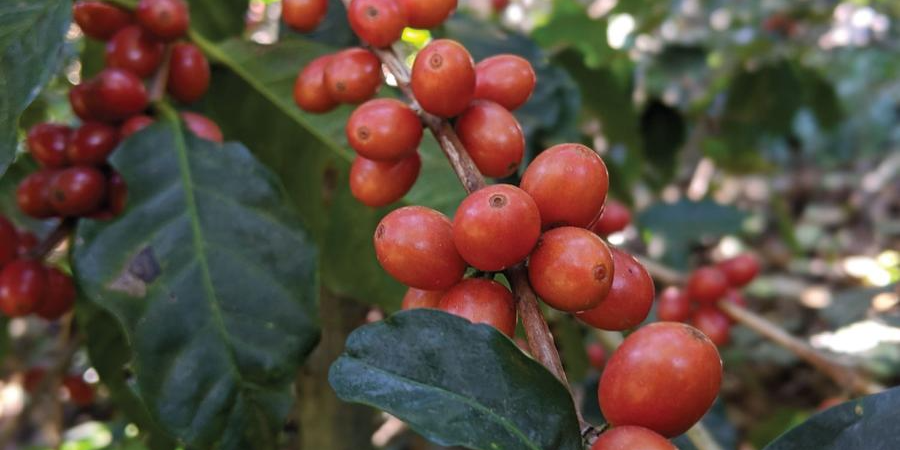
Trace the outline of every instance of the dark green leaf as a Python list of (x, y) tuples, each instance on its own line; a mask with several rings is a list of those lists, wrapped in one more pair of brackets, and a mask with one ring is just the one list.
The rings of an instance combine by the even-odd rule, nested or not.
[(677, 167), (677, 159), (678, 153), (685, 141), (686, 135), (686, 126), (684, 118), (679, 111), (657, 100), (652, 100), (645, 108), (641, 116), (640, 123), (643, 146), (643, 154), (652, 167), (653, 180), (658, 187), (668, 183), (675, 174)]
[(0, 4), (0, 65), (0, 148), (0, 176), (14, 159), (16, 147), (17, 123), (20, 115), (37, 96), (61, 63), (65, 35), (71, 19), (71, 2), (67, 0), (8, 0)]
[(200, 33), (205, 37), (216, 41), (242, 34), (245, 26), (245, 18), (249, 2), (245, 0), (187, 0), (190, 8), (191, 27)]
[(332, 366), (329, 378), (332, 386), (342, 399), (378, 407), (404, 420), (420, 434), (442, 446), (458, 445), (479, 450), (573, 450), (582, 448), (578, 425), (572, 401), (566, 389), (543, 367), (520, 351), (513, 342), (490, 326), (470, 322), (440, 311), (422, 309), (401, 312), (383, 321), (362, 327), (349, 336), (345, 352)]
[(120, 323), (132, 348), (135, 388), (152, 416), (166, 431), (192, 447), (231, 449), (275, 449), (275, 439), (292, 402), (290, 386), (296, 370), (318, 340), (317, 303), (318, 286), (314, 251), (274, 175), (260, 165), (244, 147), (235, 143), (219, 145), (185, 134), (168, 109), (164, 120), (127, 140), (110, 160), (129, 185), (128, 208), (122, 216), (111, 222), (81, 221), (75, 238), (74, 265), (79, 284), (96, 304), (113, 315)]
[(607, 21), (591, 19), (588, 15), (585, 6), (574, 0), (555, 0), (553, 10), (548, 22), (535, 30), (532, 35), (541, 46), (554, 49), (575, 48), (583, 55), (588, 66), (596, 66), (604, 63), (613, 56), (615, 52), (609, 45), (607, 39)]
[(798, 75), (804, 87), (804, 99), (805, 103), (812, 111), (820, 127), (828, 129), (833, 128), (838, 124), (843, 117), (843, 109), (834, 87), (828, 80), (815, 70), (804, 67), (797, 67)]
[(763, 450), (894, 450), (900, 448), (900, 435), (897, 431), (897, 412), (900, 407), (900, 388), (895, 388), (842, 404), (815, 415), (805, 422), (789, 431), (767, 446)]

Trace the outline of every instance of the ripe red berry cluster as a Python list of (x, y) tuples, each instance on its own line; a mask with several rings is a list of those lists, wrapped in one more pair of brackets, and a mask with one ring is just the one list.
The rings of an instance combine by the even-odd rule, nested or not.
[(752, 254), (741, 254), (712, 266), (700, 267), (691, 273), (684, 288), (669, 287), (661, 293), (658, 304), (657, 311), (658, 320), (687, 322), (704, 332), (718, 346), (726, 345), (730, 340), (730, 332), (733, 322), (717, 305), (721, 300), (746, 307), (746, 302), (740, 290), (754, 279), (761, 269), (758, 261)]
[(38, 261), (30, 259), (28, 253), (38, 243), (34, 235), (26, 231), (18, 230), (4, 217), (0, 216), (0, 310), (9, 317), (21, 317), (33, 313), (47, 320), (56, 320), (72, 308), (76, 295), (75, 287), (70, 277), (54, 267), (46, 267)]

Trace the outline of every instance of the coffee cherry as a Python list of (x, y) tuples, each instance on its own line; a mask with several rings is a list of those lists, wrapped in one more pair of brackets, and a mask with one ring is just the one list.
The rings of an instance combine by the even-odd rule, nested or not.
[(628, 336), (611, 357), (601, 377), (598, 392), (600, 408), (605, 418), (614, 426), (634, 425), (645, 427), (666, 437), (674, 437), (688, 430), (707, 412), (718, 394), (722, 377), (722, 364), (715, 346), (703, 333), (685, 324), (670, 322), (659, 322), (645, 326)]
[(609, 430), (601, 434), (590, 449), (593, 450), (679, 450), (674, 445), (665, 438), (659, 434), (646, 428), (635, 426), (621, 426)]
[(70, 401), (77, 406), (84, 407), (90, 406), (94, 400), (94, 391), (92, 387), (84, 381), (82, 377), (77, 375), (70, 375), (63, 378), (62, 383), (68, 396)]
[(50, 183), (49, 194), (49, 202), (58, 214), (65, 217), (73, 217), (82, 216), (97, 211), (106, 196), (106, 178), (98, 169), (88, 166), (73, 166), (59, 172)]
[(137, 115), (130, 118), (122, 124), (119, 130), (120, 138), (124, 140), (139, 131), (154, 123), (156, 121), (148, 115)]
[(631, 221), (631, 215), (629, 210), (625, 205), (613, 200), (607, 201), (599, 218), (591, 229), (600, 236), (605, 237), (611, 234), (622, 231), (628, 226)]
[(38, 240), (36, 236), (32, 233), (24, 230), (18, 230), (18, 243), (16, 251), (17, 256), (22, 257), (26, 255), (38, 244)]
[(695, 311), (691, 319), (691, 324), (708, 336), (715, 345), (719, 347), (729, 344), (730, 339), (730, 331), (732, 324), (728, 316), (716, 308), (711, 306), (702, 306)]
[(72, 165), (92, 165), (97, 166), (103, 164), (119, 143), (119, 133), (117, 128), (100, 122), (87, 122), (75, 131), (66, 152), (68, 160)]
[(747, 302), (740, 290), (734, 289), (730, 289), (726, 294), (722, 301), (725, 302), (730, 303), (742, 308), (747, 308)]
[(17, 251), (19, 243), (19, 235), (12, 223), (8, 221), (5, 217), (0, 216), (0, 268), (14, 259), (17, 255)]
[(183, 103), (192, 103), (200, 99), (206, 92), (210, 83), (210, 69), (208, 61), (199, 48), (192, 44), (186, 43), (179, 43), (172, 46), (167, 86), (168, 93), (176, 100)]
[(475, 66), (476, 72), (476, 81), (475, 98), (493, 101), (501, 105), (511, 112), (523, 105), (530, 98), (536, 83), (536, 76), (530, 62), (518, 56), (509, 54), (501, 54), (484, 59)]
[(455, 129), (461, 141), (475, 164), (484, 176), (499, 178), (509, 176), (516, 172), (524, 154), (525, 140), (520, 126), (515, 117), (503, 107), (496, 103), (488, 101), (476, 101), (458, 118)]
[(90, 91), (87, 96), (90, 110), (97, 116), (106, 120), (120, 120), (128, 118), (143, 111), (147, 107), (148, 101), (147, 91), (139, 78), (129, 71), (116, 68), (107, 68), (100, 72), (90, 87)]
[(171, 41), (184, 35), (188, 28), (190, 20), (188, 6), (183, 0), (140, 0), (135, 12), (138, 23), (160, 39), (167, 41)]
[(32, 217), (40, 219), (44, 219), (52, 217), (57, 214), (50, 201), (50, 185), (52, 181), (58, 173), (58, 170), (52, 169), (43, 169), (29, 175), (21, 181), (17, 189), (16, 194), (17, 205), (22, 212)]
[(566, 226), (585, 227), (598, 215), (605, 201), (609, 183), (606, 165), (598, 155), (588, 147), (578, 144), (559, 144), (544, 151), (529, 165), (523, 175), (520, 186), (533, 197), (540, 210), (543, 225), (545, 229), (557, 226)]
[(119, 216), (125, 209), (127, 197), (127, 184), (120, 174), (112, 169), (107, 177), (106, 192), (107, 192), (105, 201), (101, 208), (96, 212), (87, 217), (97, 220), (109, 220)]
[(437, 309), (441, 300), (445, 296), (445, 291), (429, 291), (412, 288), (408, 288), (402, 300), (402, 309), (405, 310), (420, 308), (428, 308)]
[(530, 257), (528, 265), (529, 278), (535, 291), (549, 306), (563, 311), (572, 312), (588, 310), (598, 305), (608, 295), (614, 276), (614, 266), (612, 254), (602, 239), (587, 230), (573, 227), (561, 227), (547, 232), (542, 235)]
[(700, 303), (711, 304), (721, 299), (726, 293), (729, 287), (727, 279), (724, 273), (716, 267), (702, 267), (695, 270), (688, 279), (686, 286), (686, 292), (689, 298)]
[(180, 115), (188, 130), (198, 137), (203, 139), (218, 143), (223, 143), (224, 139), (223, 134), (220, 128), (214, 121), (203, 115), (188, 111), (182, 111)]
[(355, 158), (351, 166), (350, 177), (350, 187), (352, 195), (363, 204), (372, 207), (379, 207), (387, 205), (399, 200), (410, 190), (418, 177), (421, 165), (421, 161), (417, 152), (399, 161), (375, 161), (359, 156)]
[(510, 337), (514, 336), (517, 318), (514, 300), (511, 291), (501, 284), (491, 280), (480, 278), (470, 278), (460, 282), (448, 291), (439, 303), (439, 308), (444, 311), (465, 318), (474, 323), (481, 323), (489, 325)]
[(27, 146), (30, 153), (38, 163), (45, 167), (61, 167), (67, 165), (68, 161), (66, 157), (66, 149), (71, 138), (72, 130), (67, 126), (49, 123), (42, 123), (34, 126), (28, 131), (27, 138)]
[(297, 31), (304, 33), (311, 32), (322, 22), (326, 15), (328, 6), (328, 0), (282, 0), (282, 18), (286, 25)]
[(640, 262), (632, 256), (625, 252), (615, 248), (610, 248), (613, 258), (614, 272), (612, 285), (605, 299), (592, 309), (575, 314), (577, 318), (594, 327), (612, 331), (622, 331), (635, 327), (645, 320), (652, 306), (655, 294), (653, 281), (649, 274)]
[(371, 160), (392, 161), (407, 157), (416, 152), (422, 138), (423, 132), (422, 125), (416, 113), (404, 103), (393, 99), (373, 99), (359, 106), (351, 115), (345, 127), (345, 132), (350, 146), (362, 156)]
[(540, 235), (540, 216), (536, 205), (527, 193), (512, 185), (501, 184), (489, 186), (472, 193), (462, 201), (455, 214), (453, 225), (454, 244), (465, 261), (479, 270), (492, 272), (504, 270), (524, 260), (535, 246)]
[(351, 28), (364, 41), (374, 47), (387, 47), (400, 38), (406, 25), (406, 17), (398, 0), (352, 0), (347, 13)]
[(92, 109), (93, 102), (90, 86), (93, 84), (89, 82), (85, 82), (74, 86), (69, 90), (68, 97), (73, 112), (83, 121), (97, 120), (97, 115)]
[(105, 62), (108, 67), (121, 68), (129, 71), (141, 78), (146, 78), (153, 74), (162, 62), (165, 48), (163, 43), (137, 25), (130, 25), (120, 30), (107, 42), (105, 52)]
[(745, 253), (720, 262), (717, 266), (725, 275), (730, 285), (734, 287), (742, 287), (750, 283), (756, 277), (760, 270), (760, 265), (758, 260), (753, 255)]
[(54, 320), (58, 319), (71, 310), (75, 300), (76, 292), (72, 279), (67, 275), (55, 268), (46, 268), (46, 275), (47, 283), (44, 298), (42, 302), (35, 312), (39, 316), (47, 320)]
[(454, 117), (462, 113), (468, 106), (474, 96), (475, 86), (475, 73), (474, 64), (468, 51), (458, 42), (447, 39), (438, 39), (427, 45), (416, 57), (411, 74), (411, 86), (416, 99), (425, 111), (444, 118)]
[(76, 1), (73, 7), (73, 19), (85, 35), (92, 38), (105, 41), (110, 38), (118, 31), (122, 28), (130, 24), (132, 20), (130, 13), (111, 4), (103, 1)]
[(491, 2), (493, 9), (495, 13), (500, 13), (508, 6), (509, 2), (509, 0), (492, 0)]
[(400, 0), (406, 13), (406, 18), (409, 26), (414, 28), (425, 29), (435, 28), (440, 25), (447, 19), (457, 6), (457, 0)]
[(676, 287), (670, 286), (665, 289), (661, 294), (658, 302), (656, 314), (659, 321), (680, 322), (685, 322), (689, 319), (691, 312), (691, 304), (690, 300), (684, 291)]
[(313, 60), (303, 68), (296, 78), (293, 90), (293, 94), (295, 102), (298, 106), (305, 111), (315, 113), (322, 113), (327, 112), (335, 108), (339, 102), (332, 98), (325, 86), (324, 75), (325, 67), (331, 59), (333, 55), (324, 55)]
[(590, 366), (601, 372), (606, 362), (606, 351), (602, 345), (596, 342), (593, 342), (587, 346), (586, 350)]
[(41, 382), (46, 375), (46, 369), (42, 367), (31, 367), (23, 374), (23, 387), (26, 392), (30, 394), (34, 393)]
[(374, 237), (374, 245), (378, 261), (389, 274), (402, 283), (411, 287), (428, 290), (446, 290), (453, 286), (462, 278), (466, 265), (453, 244), (452, 226), (448, 218), (435, 210), (418, 206), (409, 206), (395, 210), (383, 218), (377, 227)]
[(354, 104), (363, 102), (374, 96), (381, 84), (382, 80), (381, 64), (377, 57), (370, 51), (359, 48), (350, 48), (335, 54), (327, 61), (324, 72), (324, 83), (328, 94), (334, 101)]
[(45, 271), (41, 264), (35, 261), (20, 259), (11, 262), (4, 266), (0, 275), (0, 310), (9, 317), (20, 317), (31, 313), (36, 310), (44, 299), (46, 288), (47, 279)]

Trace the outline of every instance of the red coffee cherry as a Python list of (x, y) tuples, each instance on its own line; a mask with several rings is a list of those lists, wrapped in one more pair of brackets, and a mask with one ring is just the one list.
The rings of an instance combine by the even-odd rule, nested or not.
[(123, 120), (141, 112), (147, 107), (148, 101), (147, 91), (139, 78), (129, 71), (116, 68), (107, 68), (99, 73), (88, 94), (90, 110), (96, 115), (106, 120)]
[(56, 215), (56, 211), (50, 202), (50, 185), (52, 181), (58, 173), (58, 170), (52, 169), (43, 169), (29, 175), (20, 182), (16, 192), (16, 198), (19, 209), (25, 214), (38, 219), (44, 219), (52, 217)]
[(605, 299), (611, 287), (614, 276), (614, 264), (612, 254), (602, 239), (587, 230), (573, 227), (562, 227), (543, 233), (530, 257), (528, 265), (529, 278), (535, 291), (549, 306), (563, 311), (574, 312), (587, 310), (596, 306)]
[(132, 25), (119, 30), (106, 45), (105, 56), (106, 66), (111, 67), (125, 69), (142, 78), (148, 77), (154, 73), (162, 61), (165, 48), (163, 43), (137, 25)]
[(75, 131), (66, 152), (69, 162), (74, 165), (91, 165), (98, 166), (103, 164), (119, 143), (119, 133), (117, 128), (100, 122), (87, 122)]
[(624, 230), (631, 222), (631, 215), (629, 210), (625, 205), (613, 200), (608, 200), (599, 218), (591, 229), (600, 236), (605, 237), (611, 234)]
[(534, 159), (524, 172), (520, 186), (533, 197), (540, 210), (544, 228), (564, 226), (586, 227), (597, 215), (603, 206), (609, 186), (608, 174), (606, 166), (600, 157), (588, 147), (578, 144), (559, 144), (544, 151)]
[(475, 72), (473, 60), (465, 47), (455, 41), (447, 39), (438, 39), (427, 45), (416, 57), (411, 74), (411, 86), (417, 101), (426, 112), (445, 118), (453, 117), (462, 113), (469, 105), (474, 96), (475, 86)]
[(378, 261), (389, 274), (402, 283), (411, 287), (428, 290), (446, 290), (453, 286), (462, 278), (466, 265), (453, 244), (452, 226), (448, 218), (435, 210), (418, 206), (409, 206), (395, 210), (383, 218), (375, 231), (374, 244)]
[(98, 210), (105, 198), (106, 192), (106, 178), (98, 169), (88, 166), (75, 166), (60, 171), (51, 181), (49, 191), (49, 202), (58, 214), (65, 217), (72, 217), (83, 216)]
[(495, 13), (500, 13), (508, 6), (509, 2), (509, 0), (492, 0), (491, 4)]
[(323, 20), (326, 16), (328, 4), (328, 0), (282, 0), (282, 18), (286, 25), (297, 31), (304, 33), (313, 31)]
[(402, 300), (402, 309), (405, 310), (420, 308), (428, 308), (437, 309), (441, 300), (444, 296), (446, 291), (429, 291), (412, 288), (408, 288)]
[(760, 264), (756, 257), (751, 254), (745, 253), (720, 262), (717, 266), (725, 275), (730, 285), (734, 287), (742, 287), (750, 283), (756, 277), (760, 270)]
[(109, 3), (102, 1), (76, 1), (73, 7), (73, 19), (85, 35), (92, 38), (105, 41), (110, 38), (118, 31), (122, 28), (130, 24), (132, 20), (130, 13)]
[(512, 185), (501, 184), (486, 187), (472, 193), (462, 201), (455, 214), (453, 225), (454, 244), (465, 261), (479, 270), (491, 272), (504, 270), (524, 260), (531, 252), (540, 237), (540, 216), (536, 205), (527, 193)]
[(156, 121), (148, 115), (137, 115), (130, 118), (122, 124), (119, 130), (120, 138), (124, 140), (133, 134), (141, 130), (154, 123)]
[(679, 450), (674, 445), (665, 438), (659, 434), (646, 428), (635, 426), (622, 426), (613, 428), (601, 434), (590, 449), (593, 450), (675, 450)]
[(489, 325), (510, 337), (514, 336), (517, 318), (514, 300), (511, 291), (501, 284), (491, 280), (480, 278), (470, 278), (460, 282), (450, 289), (440, 301), (439, 308), (444, 311), (465, 318), (474, 323), (481, 323)]
[(18, 243), (16, 251), (18, 257), (22, 257), (32, 250), (38, 243), (37, 237), (32, 233), (25, 230), (18, 230)]
[(186, 126), (193, 134), (200, 138), (218, 143), (223, 143), (224, 139), (223, 134), (220, 128), (214, 121), (203, 115), (188, 111), (182, 111), (180, 115)]
[(374, 96), (381, 84), (382, 80), (381, 64), (377, 57), (370, 51), (359, 48), (350, 48), (335, 54), (327, 61), (324, 73), (324, 82), (328, 95), (334, 100), (338, 102), (355, 104), (365, 101)]
[(190, 20), (188, 6), (183, 0), (140, 0), (135, 12), (138, 23), (160, 39), (167, 41), (171, 41), (184, 35), (188, 28)]
[(730, 331), (732, 324), (728, 316), (716, 308), (711, 306), (702, 306), (695, 311), (691, 319), (691, 324), (708, 336), (715, 345), (719, 347), (729, 344), (730, 339)]
[(9, 317), (20, 317), (31, 313), (36, 310), (44, 299), (46, 288), (47, 279), (45, 271), (41, 264), (35, 261), (20, 259), (11, 262), (4, 266), (0, 275), (0, 310)]
[(674, 437), (688, 430), (707, 412), (718, 394), (722, 377), (722, 364), (716, 347), (703, 333), (685, 324), (670, 322), (658, 322), (643, 327), (626, 338), (621, 346), (614, 352), (601, 376), (598, 393), (600, 407), (605, 418), (614, 426), (633, 425), (645, 427), (666, 437)]
[(849, 400), (843, 397), (830, 397), (825, 399), (817, 406), (816, 411), (818, 412), (826, 410), (843, 403)]
[(508, 54), (501, 54), (484, 59), (475, 66), (476, 72), (476, 81), (475, 98), (493, 101), (501, 105), (511, 112), (523, 105), (530, 98), (536, 83), (536, 75), (529, 61), (519, 56)]
[(72, 131), (68, 126), (49, 123), (41, 123), (34, 126), (28, 131), (27, 138), (27, 146), (32, 157), (44, 167), (61, 167), (67, 165), (66, 150), (71, 137)]
[(405, 11), (408, 24), (412, 28), (427, 29), (434, 28), (442, 24), (450, 15), (455, 9), (457, 5), (457, 0), (400, 0)]
[(364, 41), (374, 47), (387, 47), (400, 38), (406, 25), (406, 19), (405, 14), (398, 0), (352, 0), (347, 13), (351, 28)]
[(109, 220), (119, 216), (125, 209), (127, 197), (127, 184), (120, 174), (112, 169), (107, 177), (106, 192), (107, 192), (105, 201), (101, 208), (96, 212), (87, 217), (97, 220)]
[(327, 112), (333, 109), (338, 105), (338, 101), (332, 98), (326, 88), (324, 79), (325, 67), (331, 59), (333, 55), (324, 55), (313, 60), (303, 68), (296, 78), (293, 91), (294, 99), (297, 105), (305, 111), (315, 113), (322, 113)]
[(418, 177), (421, 165), (421, 161), (417, 152), (399, 161), (375, 161), (359, 156), (355, 158), (351, 166), (350, 177), (350, 187), (352, 195), (363, 204), (372, 207), (381, 207), (400, 200), (412, 187)]
[(186, 43), (179, 43), (172, 46), (167, 87), (168, 93), (176, 100), (183, 103), (192, 103), (200, 99), (206, 92), (210, 83), (210, 69), (208, 61), (199, 48), (192, 44)]
[(606, 351), (602, 345), (596, 342), (593, 342), (587, 346), (586, 351), (588, 356), (588, 360), (591, 366), (592, 367), (601, 372), (606, 362)]
[(47, 320), (56, 320), (72, 309), (76, 295), (75, 287), (71, 278), (67, 275), (55, 268), (46, 268), (46, 277), (47, 283), (44, 298), (42, 302), (35, 312), (39, 316)]
[(351, 115), (345, 127), (345, 132), (350, 146), (362, 156), (368, 159), (382, 161), (393, 161), (407, 157), (416, 152), (421, 140), (423, 133), (422, 125), (416, 113), (403, 102), (393, 99), (373, 99), (359, 106)]
[(728, 280), (723, 272), (715, 267), (706, 266), (696, 269), (689, 277), (686, 286), (686, 292), (689, 298), (700, 303), (710, 304), (719, 300), (725, 295), (729, 288)]
[(690, 318), (691, 310), (691, 304), (690, 300), (684, 291), (674, 286), (669, 286), (661, 294), (658, 302), (656, 314), (659, 321), (680, 322), (685, 322)]
[(82, 407), (90, 406), (94, 400), (94, 391), (92, 387), (84, 381), (82, 377), (77, 375), (70, 375), (63, 378), (62, 384), (66, 391), (71, 402), (76, 405)]
[(726, 294), (722, 301), (733, 304), (742, 308), (747, 308), (747, 302), (740, 290), (734, 289), (730, 289)]
[(19, 235), (12, 223), (8, 221), (5, 217), (0, 216), (0, 268), (16, 258), (19, 244)]
[(613, 257), (614, 271), (612, 285), (605, 299), (592, 309), (575, 314), (577, 318), (594, 327), (606, 330), (617, 331), (627, 330), (638, 325), (646, 319), (652, 306), (655, 294), (653, 281), (649, 274), (640, 262), (632, 256), (625, 252), (615, 248), (610, 248)]
[(475, 101), (458, 119), (456, 123), (456, 131), (462, 143), (482, 174), (489, 177), (499, 178), (509, 176), (516, 172), (524, 154), (525, 140), (520, 126), (514, 116), (503, 107), (496, 103), (488, 101)]
[(74, 86), (69, 91), (68, 96), (72, 110), (82, 121), (86, 121), (97, 120), (97, 115), (92, 109), (92, 104), (95, 102), (92, 98), (91, 88), (92, 83), (88, 82), (84, 82)]

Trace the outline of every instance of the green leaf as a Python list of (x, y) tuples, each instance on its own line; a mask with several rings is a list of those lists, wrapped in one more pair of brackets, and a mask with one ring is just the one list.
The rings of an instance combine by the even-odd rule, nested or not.
[(674, 177), (678, 166), (677, 156), (686, 138), (686, 123), (680, 112), (658, 100), (654, 99), (648, 103), (641, 115), (640, 123), (643, 145), (643, 153), (649, 165), (648, 169), (652, 169), (652, 180), (659, 189)]
[(416, 431), (432, 441), (445, 446), (459, 445), (478, 450), (519, 450), (524, 449), (581, 450), (582, 445), (572, 400), (565, 388), (542, 366), (522, 353), (513, 342), (490, 326), (479, 324), (436, 310), (421, 309), (401, 312), (383, 321), (362, 327), (349, 336), (345, 352), (332, 366), (329, 379), (338, 396), (344, 400), (376, 406), (405, 421)]
[(897, 433), (897, 412), (900, 407), (900, 388), (894, 388), (886, 391), (841, 404), (815, 415), (804, 423), (789, 431), (767, 446), (763, 450), (892, 450), (900, 448), (900, 433)]
[(245, 27), (245, 18), (249, 4), (248, 0), (187, 0), (190, 8), (191, 27), (201, 33), (207, 38), (218, 41), (223, 39), (240, 35)]
[[(204, 47), (225, 70), (216, 70), (202, 108), (226, 130), (229, 136), (248, 144), (260, 160), (273, 169), (284, 182), (306, 226), (318, 244), (322, 258), (322, 282), (332, 292), (380, 305), (390, 310), (398, 309), (404, 288), (385, 273), (377, 263), (371, 238), (380, 218), (398, 205), (373, 210), (361, 204), (350, 195), (348, 176), (353, 153), (345, 141), (344, 126), (352, 108), (347, 105), (327, 114), (316, 115), (303, 112), (294, 103), (291, 90), (297, 74), (311, 59), (336, 49), (294, 37), (290, 37), (274, 45), (261, 45), (241, 40), (231, 40), (221, 45), (203, 43)], [(425, 137), (421, 149), (422, 167), (419, 179), (402, 203), (427, 205), (451, 215), (464, 195), (464, 191), (431, 135)]]
[(20, 115), (37, 96), (61, 63), (65, 35), (71, 19), (71, 2), (67, 0), (6, 0), (0, 7), (0, 71), (0, 176), (14, 159), (16, 148), (17, 124)]
[(588, 15), (585, 6), (574, 0), (555, 0), (550, 20), (542, 26), (534, 30), (532, 35), (539, 44), (546, 48), (560, 49), (571, 48), (577, 49), (584, 57), (588, 66), (596, 66), (605, 62), (614, 56), (615, 52), (609, 45), (607, 39), (607, 21), (591, 19)]
[(84, 294), (118, 320), (133, 351), (131, 364), (136, 390), (154, 419), (170, 434), (192, 447), (230, 449), (275, 449), (275, 440), (292, 402), (290, 385), (300, 364), (318, 341), (317, 304), (318, 284), (314, 251), (276, 179), (239, 143), (219, 145), (186, 134), (170, 110), (165, 109), (165, 119), (124, 142), (110, 160), (129, 185), (128, 206), (124, 214), (112, 222), (81, 221), (74, 242), (74, 269)]

